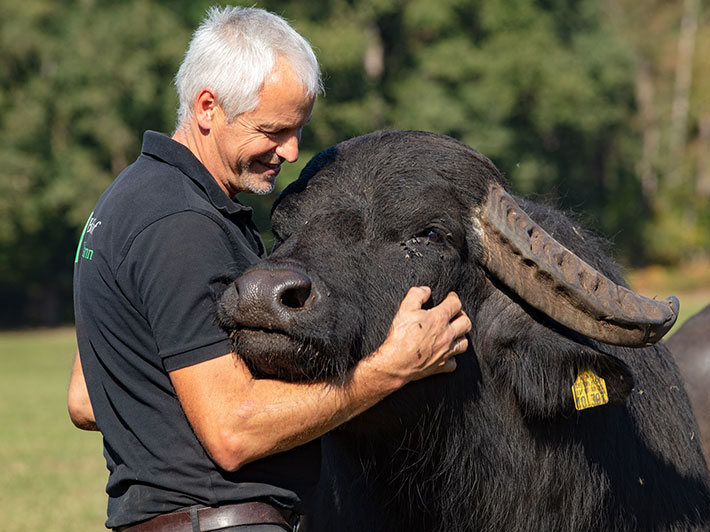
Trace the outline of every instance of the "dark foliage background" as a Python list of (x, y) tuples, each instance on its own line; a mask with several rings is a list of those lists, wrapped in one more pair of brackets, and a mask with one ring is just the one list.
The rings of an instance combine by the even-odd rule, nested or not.
[[(520, 193), (543, 196), (560, 207), (583, 213), (588, 225), (613, 241), (619, 261), (632, 268), (653, 263), (671, 265), (710, 254), (710, 53), (710, 9), (700, 0), (650, 0), (641, 4), (628, 0), (262, 0), (255, 4), (286, 17), (314, 45), (325, 73), (326, 96), (318, 101), (312, 121), (304, 133), (301, 159), (278, 178), (282, 189), (314, 153), (346, 138), (382, 128), (416, 128), (452, 135), (491, 157)], [(71, 321), (71, 278), (76, 242), (97, 198), (120, 170), (136, 158), (144, 129), (172, 132), (177, 102), (171, 82), (193, 30), (212, 2), (179, 0), (31, 0), (4, 0), (0, 10), (0, 326), (49, 325)], [(273, 197), (248, 197), (268, 240), (268, 211)]]

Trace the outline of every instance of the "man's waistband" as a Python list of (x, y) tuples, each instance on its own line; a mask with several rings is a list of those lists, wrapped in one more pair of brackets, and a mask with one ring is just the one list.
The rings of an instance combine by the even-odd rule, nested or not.
[(262, 502), (246, 502), (215, 507), (194, 508), (184, 511), (161, 515), (139, 524), (113, 529), (117, 532), (205, 532), (230, 527), (258, 524), (271, 524), (278, 525), (290, 532), (298, 532), (300, 528), (300, 514)]

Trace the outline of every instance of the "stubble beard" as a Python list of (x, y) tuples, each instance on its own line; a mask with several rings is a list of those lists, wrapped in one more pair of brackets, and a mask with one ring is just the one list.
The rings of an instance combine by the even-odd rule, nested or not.
[(243, 163), (240, 168), (243, 176), (243, 185), (248, 192), (260, 195), (266, 195), (271, 194), (275, 188), (276, 175), (272, 178), (268, 178), (252, 171), (249, 163)]

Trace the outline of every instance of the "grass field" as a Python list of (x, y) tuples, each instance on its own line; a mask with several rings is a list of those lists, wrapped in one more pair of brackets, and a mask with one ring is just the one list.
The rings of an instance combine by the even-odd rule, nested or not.
[[(74, 329), (64, 328), (54, 330), (0, 333), (0, 418), (2, 425), (0, 432), (0, 514), (2, 518), (1, 532), (22, 532), (48, 530), (55, 532), (84, 532), (104, 530), (106, 499), (104, 490), (107, 474), (103, 457), (100, 435), (75, 429), (69, 419), (66, 408), (66, 392), (70, 370), (75, 350)], [(671, 294), (677, 295), (682, 303), (679, 324), (710, 302), (710, 266), (706, 263), (681, 271), (668, 271), (656, 268), (633, 273), (629, 276), (632, 287), (648, 297), (664, 298)]]
[(0, 529), (4, 532), (52, 531), (57, 532), (91, 532), (104, 530), (106, 495), (104, 489), (107, 476), (100, 435), (78, 430), (71, 424), (66, 407), (66, 392), (70, 370), (76, 347), (73, 329), (66, 328), (47, 331), (0, 333), (0, 464), (0, 514), (2, 518)]

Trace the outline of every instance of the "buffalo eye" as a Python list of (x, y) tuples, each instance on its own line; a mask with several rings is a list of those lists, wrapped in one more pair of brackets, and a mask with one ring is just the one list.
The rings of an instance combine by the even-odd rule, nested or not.
[(443, 243), (450, 234), (436, 228), (430, 228), (423, 231), (414, 237), (413, 241), (416, 243), (423, 243), (427, 245), (431, 243), (435, 244), (439, 244)]
[(412, 254), (415, 256), (422, 256), (422, 254), (430, 244), (437, 246), (447, 243), (452, 237), (451, 233), (443, 229), (436, 227), (431, 227), (416, 234), (416, 235), (405, 241), (400, 241), (400, 245), (408, 252), (408, 257)]
[(444, 237), (437, 231), (433, 229), (432, 229), (428, 231), (427, 231), (425, 235), (427, 239), (431, 242), (436, 243), (441, 243), (444, 239)]

